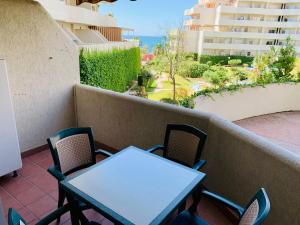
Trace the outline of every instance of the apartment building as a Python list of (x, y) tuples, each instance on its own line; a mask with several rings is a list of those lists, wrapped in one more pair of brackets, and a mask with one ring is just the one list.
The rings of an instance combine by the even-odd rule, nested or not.
[(191, 17), (184, 21), (185, 31), (185, 36), (184, 40), (185, 50), (189, 52), (208, 55), (238, 55), (253, 56), (259, 53), (269, 50), (271, 46), (279, 46), (283, 45), (286, 38), (290, 35), (296, 46), (297, 54), (300, 55), (300, 0), (200, 0), (193, 8), (185, 10), (185, 15)]
[(101, 3), (93, 4), (86, 2), (76, 6), (76, 0), (36, 0), (46, 9), (53, 19), (54, 18), (72, 40), (80, 46), (84, 46), (90, 48), (95, 48), (102, 50), (118, 47), (119, 48), (129, 48), (138, 46), (138, 43), (125, 41), (122, 38), (122, 32), (127, 31), (133, 31), (132, 29), (119, 27), (115, 17), (108, 15), (101, 15), (99, 11), (100, 4), (113, 4), (111, 3)]

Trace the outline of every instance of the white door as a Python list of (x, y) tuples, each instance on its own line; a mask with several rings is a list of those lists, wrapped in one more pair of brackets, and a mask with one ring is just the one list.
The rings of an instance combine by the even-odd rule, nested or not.
[(0, 176), (7, 174), (16, 170), (22, 167), (19, 143), (18, 140), (15, 118), (8, 80), (6, 65), (5, 60), (0, 59)]

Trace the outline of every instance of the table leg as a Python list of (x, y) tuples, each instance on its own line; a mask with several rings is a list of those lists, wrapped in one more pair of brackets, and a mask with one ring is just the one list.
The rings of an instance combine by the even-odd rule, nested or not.
[(67, 196), (67, 200), (70, 204), (71, 203), (70, 213), (72, 225), (80, 225), (79, 220), (80, 220), (79, 215), (79, 210), (80, 212), (78, 202), (71, 197), (69, 196)]

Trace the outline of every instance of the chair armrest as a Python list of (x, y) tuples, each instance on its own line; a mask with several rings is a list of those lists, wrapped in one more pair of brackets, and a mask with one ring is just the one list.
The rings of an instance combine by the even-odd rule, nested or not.
[(42, 219), (38, 222), (37, 221), (36, 225), (47, 225), (54, 221), (55, 220), (59, 217), (66, 213), (66, 212), (70, 211), (71, 207), (72, 207), (72, 203), (68, 203), (66, 204), (62, 207), (59, 208), (52, 212), (48, 215)]
[(99, 149), (95, 151), (95, 154), (98, 155), (102, 155), (108, 157), (113, 156), (111, 155), (115, 154), (107, 150), (105, 150)]
[(152, 147), (151, 148), (146, 150), (147, 152), (152, 153), (158, 150), (160, 150), (164, 151), (165, 149), (165, 147), (161, 145), (156, 145)]
[(47, 171), (59, 181), (61, 181), (65, 179), (67, 177), (59, 171), (56, 166), (54, 166), (49, 168), (48, 169)]
[(193, 169), (198, 170), (199, 170), (206, 164), (206, 160), (199, 160), (193, 167)]
[(227, 207), (231, 209), (239, 215), (239, 217), (241, 217), (244, 211), (244, 208), (220, 196), (210, 192), (206, 191), (202, 191), (200, 195), (201, 197), (205, 197), (207, 198), (218, 202), (221, 203)]

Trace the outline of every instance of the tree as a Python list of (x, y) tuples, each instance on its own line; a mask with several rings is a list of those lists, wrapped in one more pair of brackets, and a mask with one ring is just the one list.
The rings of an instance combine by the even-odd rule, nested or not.
[(161, 43), (157, 43), (159, 44), (156, 44), (153, 50), (154, 55), (157, 56), (163, 55), (163, 49), (164, 51), (163, 46)]
[(274, 78), (273, 73), (274, 70), (273, 69), (274, 64), (278, 59), (278, 52), (274, 46), (272, 46), (270, 50), (270, 51), (255, 56), (254, 60), (253, 61), (253, 65), (255, 69), (254, 71), (256, 74), (257, 78), (257, 82), (262, 83), (267, 83), (273, 81)]
[(165, 48), (164, 55), (166, 56), (168, 63), (169, 70), (168, 68), (169, 78), (171, 79), (173, 88), (173, 101), (176, 101), (176, 82), (175, 75), (178, 74), (181, 64), (184, 60), (184, 51), (183, 42), (184, 34), (183, 29), (184, 28), (180, 27), (175, 31), (177, 32), (169, 32), (167, 36), (166, 35)]
[(275, 62), (274, 67), (276, 70), (274, 71), (275, 77), (276, 79), (280, 80), (284, 79), (282, 80), (290, 79), (291, 77), (291, 73), (294, 68), (296, 60), (296, 52), (295, 47), (291, 38), (292, 37), (288, 37), (285, 42), (285, 46), (280, 49), (279, 53), (278, 60)]
[(160, 77), (165, 70), (166, 72), (166, 70), (168, 63), (165, 57), (159, 56), (156, 57), (149, 62), (147, 66), (149, 66), (149, 68), (153, 70), (154, 70)]

